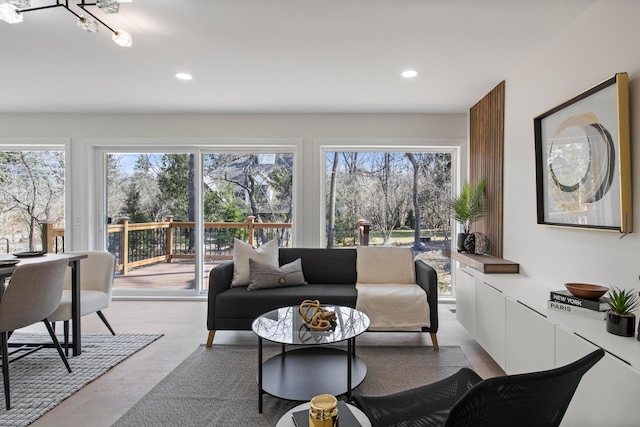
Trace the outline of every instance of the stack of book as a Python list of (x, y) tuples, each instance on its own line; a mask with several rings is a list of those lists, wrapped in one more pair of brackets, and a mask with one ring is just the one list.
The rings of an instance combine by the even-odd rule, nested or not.
[(550, 291), (550, 299), (547, 304), (548, 308), (557, 311), (589, 317), (601, 320), (606, 319), (606, 313), (609, 308), (606, 297), (602, 297), (597, 300), (592, 300), (576, 297), (567, 290)]

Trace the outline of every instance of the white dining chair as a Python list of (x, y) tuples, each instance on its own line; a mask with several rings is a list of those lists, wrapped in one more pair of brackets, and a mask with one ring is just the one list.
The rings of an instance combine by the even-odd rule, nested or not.
[(48, 261), (18, 266), (11, 276), (10, 282), (4, 291), (0, 305), (0, 349), (2, 353), (2, 369), (4, 380), (4, 386), (6, 409), (9, 410), (11, 406), (10, 398), (9, 359), (8, 339), (13, 331), (33, 324), (42, 321), (45, 325), (57, 350), (69, 373), (71, 369), (52, 328), (47, 317), (55, 310), (58, 305), (63, 292), (65, 273), (68, 268), (68, 259), (58, 259), (56, 260)]
[[(88, 258), (82, 260), (80, 271), (80, 305), (81, 317), (95, 312), (113, 335), (116, 334), (102, 312), (111, 302), (115, 268), (115, 257), (107, 251), (87, 251)], [(58, 307), (49, 317), (49, 321), (53, 323), (63, 320), (65, 347), (65, 353), (68, 354), (69, 338), (69, 322), (72, 318), (71, 303), (71, 277), (67, 275), (65, 281), (65, 288)]]

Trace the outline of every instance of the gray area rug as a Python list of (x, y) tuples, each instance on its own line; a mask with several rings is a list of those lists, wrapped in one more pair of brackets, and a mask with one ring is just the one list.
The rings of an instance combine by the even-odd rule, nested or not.
[[(114, 427), (145, 426), (182, 426), (189, 427), (216, 426), (274, 426), (284, 412), (301, 403), (281, 400), (265, 394), (263, 402), (263, 414), (258, 413), (256, 376), (257, 366), (257, 347), (215, 345), (209, 349), (201, 346), (115, 423)], [(438, 353), (430, 347), (357, 347), (357, 353), (366, 363), (368, 370), (366, 378), (354, 393), (366, 395), (381, 395), (399, 391), (433, 382), (453, 374), (462, 367), (470, 366), (460, 347), (441, 346)], [(264, 349), (264, 360), (279, 351), (279, 347), (271, 346)]]
[[(162, 336), (158, 334), (119, 334), (115, 336), (105, 334), (95, 335), (82, 335), (82, 355), (68, 358), (73, 373), (68, 373), (56, 350), (52, 348), (44, 348), (10, 364), (10, 378), (11, 408), (8, 412), (5, 407), (4, 389), (0, 393), (0, 426), (25, 426), (32, 423), (65, 399), (125, 359), (148, 345)], [(50, 342), (50, 337), (46, 335), (23, 334), (15, 333), (8, 342)]]

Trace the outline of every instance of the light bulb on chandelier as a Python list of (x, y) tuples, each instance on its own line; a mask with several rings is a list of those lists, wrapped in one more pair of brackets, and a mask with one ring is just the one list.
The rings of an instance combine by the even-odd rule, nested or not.
[(23, 21), (23, 16), (13, 5), (6, 3), (0, 5), (0, 19), (10, 24), (19, 23)]
[(85, 31), (90, 32), (94, 32), (92, 33), (98, 32), (98, 24), (97, 20), (93, 19), (93, 18), (82, 15), (78, 20), (77, 24), (79, 28), (83, 29)]
[(124, 47), (128, 47), (132, 45), (132, 36), (127, 32), (120, 29), (113, 29), (108, 25), (89, 11), (86, 7), (93, 6), (97, 6), (103, 13), (107, 14), (118, 13), (120, 3), (129, 3), (134, 0), (97, 0), (96, 3), (88, 3), (84, 0), (75, 5), (85, 13), (81, 15), (70, 8), (68, 0), (58, 0), (53, 4), (36, 7), (31, 7), (31, 0), (5, 0), (5, 3), (0, 3), (0, 19), (11, 24), (23, 22), (23, 13), (39, 10), (61, 7), (63, 8), (78, 18), (77, 26), (86, 32), (97, 33), (100, 23), (112, 32), (112, 40), (117, 44)]
[(132, 44), (132, 38), (130, 34), (123, 30), (117, 30), (115, 31), (114, 31), (112, 36), (112, 40), (119, 45), (125, 47), (130, 47)]

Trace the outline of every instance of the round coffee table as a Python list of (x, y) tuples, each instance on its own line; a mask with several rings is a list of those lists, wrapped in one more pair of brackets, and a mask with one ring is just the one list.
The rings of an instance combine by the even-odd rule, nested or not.
[[(284, 414), (279, 420), (276, 425), (276, 427), (296, 427), (292, 417), (292, 413), (296, 412), (309, 409), (309, 402), (305, 402), (293, 408)], [(361, 425), (363, 427), (371, 427), (371, 423), (365, 414), (359, 409), (353, 405), (347, 404), (350, 410)]]
[[(349, 307), (328, 305), (322, 307), (336, 313), (335, 327), (329, 331), (311, 331), (305, 324), (298, 311), (298, 306), (285, 307), (268, 312), (255, 319), (252, 325), (252, 329), (259, 339), (258, 366), (257, 380), (259, 387), (259, 412), (262, 413), (262, 396), (265, 392), (275, 397), (297, 401), (308, 401), (314, 396), (325, 393), (337, 396), (344, 394), (350, 399), (352, 390), (364, 380), (367, 370), (364, 361), (355, 354), (355, 338), (367, 330), (370, 323), (368, 315)], [(263, 339), (283, 345), (280, 353), (263, 362)], [(347, 349), (322, 346), (337, 343), (347, 341)], [(298, 347), (287, 351), (286, 345)]]

